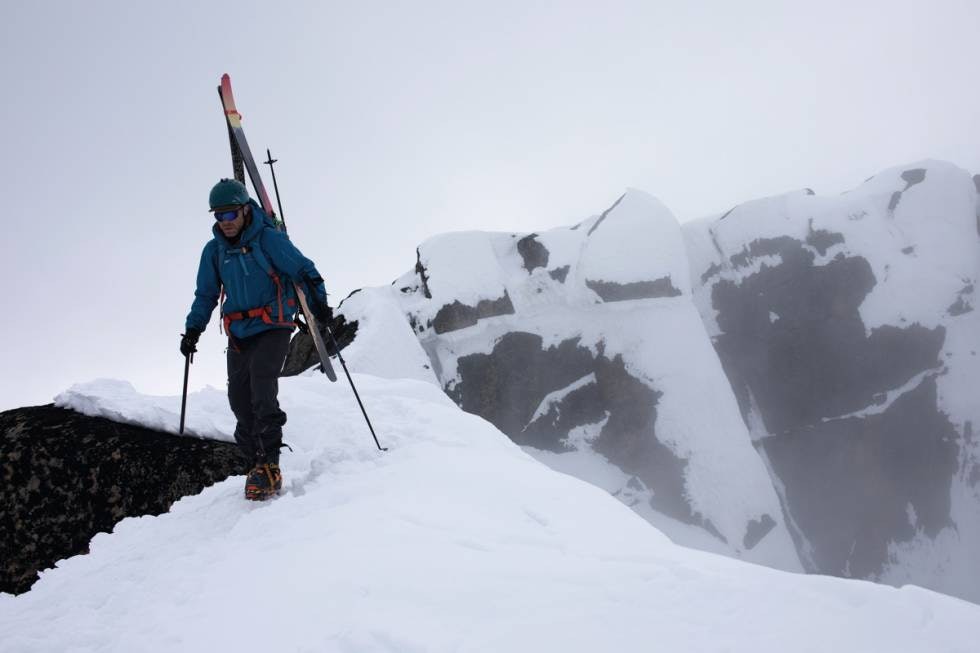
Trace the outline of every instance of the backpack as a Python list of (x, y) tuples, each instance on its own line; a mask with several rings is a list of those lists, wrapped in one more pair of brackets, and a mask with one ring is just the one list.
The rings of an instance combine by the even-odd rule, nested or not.
[[(249, 318), (259, 318), (266, 324), (273, 327), (287, 327), (292, 328), (296, 326), (295, 315), (287, 319), (284, 304), (285, 297), (285, 307), (294, 308), (296, 303), (288, 286), (284, 289), (284, 284), (278, 272), (270, 263), (261, 248), (261, 231), (259, 236), (252, 241), (250, 245), (243, 245), (237, 248), (224, 250), (240, 255), (250, 253), (260, 268), (266, 271), (276, 287), (276, 300), (278, 319), (275, 319), (269, 306), (262, 306), (232, 313), (225, 313), (224, 308), (225, 291), (223, 282), (220, 289), (219, 304), (219, 312), (225, 333), (233, 340), (230, 330), (231, 323), (238, 320)], [(268, 228), (277, 229), (277, 223), (263, 211), (257, 212), (253, 210), (253, 215), (257, 213), (263, 216), (265, 223), (263, 230)]]

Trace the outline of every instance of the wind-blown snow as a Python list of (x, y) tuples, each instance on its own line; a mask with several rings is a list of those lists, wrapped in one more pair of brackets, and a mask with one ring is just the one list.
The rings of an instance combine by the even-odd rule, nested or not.
[[(425, 382), (354, 376), (388, 454), (377, 452), (347, 387), (315, 377), (283, 379), (280, 397), (289, 417), (284, 436), (296, 451), (284, 454), (285, 495), (272, 502), (251, 505), (242, 499), (242, 477), (235, 477), (175, 504), (169, 514), (120, 521), (113, 533), (96, 535), (89, 554), (62, 561), (23, 596), (0, 595), (0, 651), (202, 651), (231, 650), (312, 651), (599, 651), (660, 649), (674, 651), (973, 651), (980, 607), (915, 587), (896, 589), (864, 582), (787, 573), (679, 547), (604, 491), (539, 464), (483, 419), (461, 412), (437, 387)], [(73, 388), (71, 404), (154, 424), (172, 411), (173, 398), (142, 397), (105, 383)], [(226, 429), (231, 415), (206, 395), (191, 397), (191, 422)]]

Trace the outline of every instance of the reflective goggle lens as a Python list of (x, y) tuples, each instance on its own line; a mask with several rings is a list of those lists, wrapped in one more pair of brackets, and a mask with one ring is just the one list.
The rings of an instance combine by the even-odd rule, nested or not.
[(238, 209), (231, 209), (233, 210), (219, 211), (214, 212), (214, 217), (218, 222), (231, 221), (236, 219), (238, 214)]

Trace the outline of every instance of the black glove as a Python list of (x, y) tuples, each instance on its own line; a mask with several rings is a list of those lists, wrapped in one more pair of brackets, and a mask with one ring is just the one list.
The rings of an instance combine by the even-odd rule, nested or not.
[(201, 334), (200, 330), (192, 328), (188, 328), (186, 334), (181, 334), (182, 338), (180, 344), (180, 351), (182, 355), (186, 357), (197, 351), (196, 345)]
[(310, 310), (314, 318), (320, 325), (329, 324), (332, 320), (332, 312), (327, 304), (319, 300), (319, 298), (314, 295), (311, 299), (310, 304)]
[(322, 324), (327, 323), (332, 320), (332, 312), (326, 302), (322, 300), (320, 295), (317, 289), (323, 282), (322, 278), (316, 277), (315, 278), (307, 277), (306, 282), (308, 291), (307, 296), (307, 303), (313, 318), (318, 322)]

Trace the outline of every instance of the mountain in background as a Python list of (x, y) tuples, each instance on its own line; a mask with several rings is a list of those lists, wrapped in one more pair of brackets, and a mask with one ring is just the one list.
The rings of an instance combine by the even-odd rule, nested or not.
[(464, 410), (484, 417), (541, 461), (609, 490), (678, 543), (780, 568), (924, 586), (980, 602), (980, 563), (972, 553), (980, 547), (980, 451), (973, 424), (979, 424), (980, 322), (973, 308), (980, 261), (980, 179), (945, 162), (926, 161), (881, 172), (850, 193), (824, 198), (808, 190), (742, 204), (721, 215), (681, 226), (664, 205), (643, 192), (630, 190), (602, 214), (568, 228), (525, 234), (470, 232), (439, 235), (419, 246), (415, 268), (388, 287), (359, 290), (341, 304), (340, 315), (359, 329), (347, 356), (357, 370), (388, 377), (412, 377), (437, 383)]

